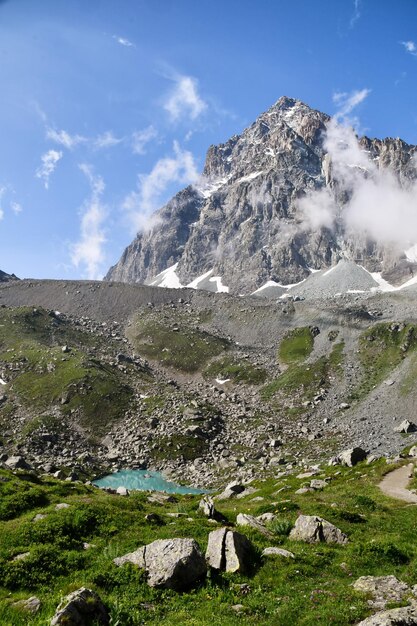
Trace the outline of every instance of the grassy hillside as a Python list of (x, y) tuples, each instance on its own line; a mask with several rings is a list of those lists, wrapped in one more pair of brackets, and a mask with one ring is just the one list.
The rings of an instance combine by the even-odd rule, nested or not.
[[(310, 479), (299, 479), (292, 475), (253, 484), (258, 490), (240, 500), (224, 501), (216, 505), (232, 526), (239, 512), (258, 514), (272, 511), (278, 517), (269, 527), (274, 539), (267, 539), (251, 528), (240, 529), (255, 545), (258, 555), (252, 577), (235, 574), (210, 576), (198, 589), (182, 594), (148, 588), (142, 571), (130, 565), (120, 568), (113, 566), (112, 559), (158, 538), (194, 537), (205, 550), (208, 534), (214, 527), (197, 510), (199, 497), (189, 496), (176, 497), (174, 503), (149, 504), (146, 493), (134, 493), (128, 497), (109, 495), (92, 487), (21, 473), (0, 472), (0, 621), (3, 626), (42, 626), (50, 619), (61, 596), (82, 585), (95, 588), (109, 608), (115, 624), (130, 626), (145, 624), (234, 626), (243, 622), (247, 624), (322, 626), (354, 624), (371, 612), (365, 598), (352, 590), (352, 582), (361, 575), (394, 574), (411, 585), (415, 583), (417, 572), (417, 553), (415, 541), (417, 518), (415, 509), (384, 497), (375, 485), (389, 468), (384, 460), (370, 466), (360, 465), (352, 469), (328, 468), (316, 476), (330, 481), (322, 491), (297, 495), (295, 491)], [(350, 537), (348, 546), (312, 545), (290, 541), (287, 535), (299, 513), (320, 515), (342, 529)], [(36, 594), (43, 604), (39, 613), (31, 617), (12, 607), (14, 601)], [(267, 545), (281, 546), (293, 552), (296, 559), (258, 556)], [(144, 517), (151, 512), (160, 515), (160, 524), (148, 523)], [(69, 508), (56, 509), (57, 503), (67, 503)], [(46, 517), (37, 521), (32, 520), (40, 512)], [(242, 604), (239, 614), (231, 607)], [(26, 553), (26, 557), (16, 560), (16, 556)]]

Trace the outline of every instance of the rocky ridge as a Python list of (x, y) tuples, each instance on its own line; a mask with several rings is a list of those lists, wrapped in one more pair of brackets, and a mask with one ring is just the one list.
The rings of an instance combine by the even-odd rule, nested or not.
[[(343, 257), (359, 262), (372, 272), (382, 272), (384, 277), (398, 285), (414, 275), (415, 264), (407, 259), (404, 253), (361, 236), (349, 234), (341, 221), (331, 230), (327, 228), (312, 229), (306, 225), (298, 204), (300, 198), (315, 190), (330, 189), (342, 208), (348, 196), (334, 174), (331, 162), (324, 146), (324, 138), (329, 116), (313, 109), (298, 100), (283, 97), (241, 134), (234, 136), (226, 143), (210, 147), (200, 182), (183, 190), (155, 214), (155, 224), (151, 230), (139, 234), (124, 252), (119, 262), (107, 272), (106, 281), (151, 282), (162, 272), (175, 266), (176, 281), (185, 286), (206, 275), (216, 277), (235, 294), (248, 294), (270, 281), (285, 284), (295, 283), (307, 277), (312, 269), (328, 269)], [(362, 136), (359, 143), (362, 149), (377, 167), (390, 169), (404, 186), (416, 177), (412, 160), (417, 148), (398, 139), (371, 139)]]

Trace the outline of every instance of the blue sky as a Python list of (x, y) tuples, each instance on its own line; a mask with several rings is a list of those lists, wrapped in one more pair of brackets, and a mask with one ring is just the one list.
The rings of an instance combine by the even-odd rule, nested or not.
[(0, 269), (25, 277), (46, 278), (100, 278), (119, 257), (138, 229), (148, 222), (151, 212), (199, 175), (209, 144), (223, 142), (246, 127), (283, 95), (299, 98), (311, 106), (331, 114), (337, 110), (334, 94), (370, 90), (355, 112), (362, 128), (371, 137), (397, 136), (417, 144), (417, 1), (408, 0), (184, 0), (0, 0)]

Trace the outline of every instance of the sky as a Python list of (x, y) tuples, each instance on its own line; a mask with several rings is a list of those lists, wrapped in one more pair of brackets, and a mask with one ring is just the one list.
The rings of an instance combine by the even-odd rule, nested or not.
[(417, 145), (417, 0), (185, 0), (0, 0), (0, 269), (26, 278), (100, 279), (117, 260), (138, 231), (150, 223), (152, 213), (183, 187), (199, 179), (208, 146), (224, 142), (244, 129), (283, 95), (294, 97), (323, 112), (335, 114), (342, 98), (357, 92), (365, 94), (354, 111), (360, 132), (371, 137), (398, 137)]

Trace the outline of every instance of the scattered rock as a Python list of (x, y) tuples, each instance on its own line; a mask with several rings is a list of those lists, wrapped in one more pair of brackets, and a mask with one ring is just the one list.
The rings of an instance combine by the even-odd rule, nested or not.
[(146, 571), (148, 585), (152, 587), (172, 589), (176, 591), (182, 591), (190, 588), (206, 574), (206, 563), (198, 545), (193, 539), (173, 538), (175, 539), (157, 540), (140, 548), (136, 551), (118, 558), (114, 559), (114, 563), (119, 566), (123, 565), (127, 562), (133, 563)]
[(402, 607), (380, 612), (360, 622), (357, 626), (417, 626), (417, 606), (409, 606), (407, 607)]
[(265, 536), (272, 539), (273, 535), (265, 526), (262, 522), (253, 516), (252, 515), (240, 513), (237, 517), (236, 520), (237, 525), (242, 526), (249, 526), (253, 528)]
[(12, 604), (12, 606), (18, 609), (31, 613), (35, 613), (39, 611), (41, 605), (41, 601), (35, 596), (28, 597), (30, 598), (17, 601)]
[(209, 496), (205, 496), (200, 500), (198, 509), (201, 510), (205, 516), (209, 518), (214, 519), (215, 513), (216, 513), (214, 504), (213, 499)]
[(116, 490), (116, 494), (123, 496), (128, 496), (129, 494), (129, 492), (127, 488), (123, 486), (118, 486)]
[(245, 491), (245, 487), (237, 482), (233, 482), (226, 486), (225, 490), (220, 494), (215, 497), (218, 500), (224, 500), (229, 499), (235, 497), (239, 494), (243, 493)]
[(350, 408), (350, 404), (343, 402), (339, 404), (338, 408), (341, 410), (346, 410)]
[(353, 588), (357, 591), (372, 595), (372, 600), (369, 601), (370, 606), (380, 609), (384, 609), (388, 602), (401, 602), (406, 595), (411, 592), (408, 585), (400, 581), (393, 575), (387, 576), (362, 576), (353, 583)]
[(27, 470), (33, 469), (31, 465), (28, 463), (26, 461), (22, 456), (11, 456), (5, 461), (5, 465), (6, 465), (8, 469), (14, 470), (18, 469)]
[(67, 503), (57, 503), (55, 507), (56, 510), (61, 510), (65, 509), (70, 508), (70, 505)]
[(317, 543), (321, 542), (332, 543), (345, 544), (349, 541), (347, 537), (342, 531), (332, 524), (318, 516), (314, 516), (300, 515), (297, 519), (294, 527), (291, 531), (289, 537), (293, 540), (303, 541), (309, 543)]
[(366, 451), (359, 447), (352, 448), (342, 451), (339, 455), (340, 464), (351, 467), (362, 461), (366, 459), (367, 455)]
[(207, 563), (211, 568), (228, 572), (240, 572), (244, 573), (250, 571), (253, 561), (254, 550), (250, 541), (244, 535), (224, 527), (210, 533), (208, 539), (208, 544), (206, 554), (206, 559)]
[(295, 555), (291, 552), (287, 550), (281, 548), (275, 547), (268, 547), (263, 550), (262, 555), (263, 557), (268, 556), (274, 556), (276, 555), (281, 556), (285, 558), (290, 558), (295, 559)]
[(110, 623), (110, 618), (108, 613), (99, 596), (92, 590), (82, 587), (67, 596), (58, 607), (56, 612), (50, 623), (50, 626), (86, 626), (92, 621), (103, 626), (108, 626)]
[(394, 428), (394, 432), (403, 433), (409, 433), (414, 432), (417, 430), (417, 426), (413, 423), (406, 419), (402, 421), (399, 425)]

